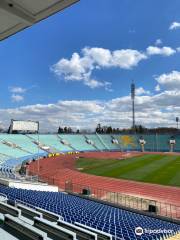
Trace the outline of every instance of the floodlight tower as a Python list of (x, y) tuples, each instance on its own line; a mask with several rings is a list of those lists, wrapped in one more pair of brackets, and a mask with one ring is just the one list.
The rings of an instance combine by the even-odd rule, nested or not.
[(131, 86), (131, 93), (132, 107), (132, 128), (135, 129), (135, 86), (134, 81), (132, 81)]
[(178, 130), (179, 121), (179, 117), (176, 117), (177, 128)]

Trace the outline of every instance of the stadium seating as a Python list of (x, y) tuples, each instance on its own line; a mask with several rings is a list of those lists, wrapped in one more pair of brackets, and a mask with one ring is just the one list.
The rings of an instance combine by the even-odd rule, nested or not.
[[(155, 240), (159, 240), (166, 239), (172, 235), (176, 234), (180, 231), (180, 227), (179, 225), (164, 221), (147, 216), (135, 213), (103, 204), (89, 200), (84, 199), (79, 197), (59, 192), (44, 192), (11, 188), (0, 186), (0, 192), (6, 195), (10, 200), (15, 201), (21, 200), (28, 205), (42, 208), (55, 213), (63, 217), (64, 221), (71, 223), (77, 222), (113, 235), (114, 239), (121, 239), (130, 240), (134, 239)], [(173, 230), (173, 233), (169, 234), (159, 233), (153, 233), (151, 234), (145, 233), (139, 238), (135, 233), (135, 228), (140, 226), (144, 229), (160, 229)]]
[[(23, 150), (27, 151), (26, 155), (28, 155), (28, 152), (30, 152), (30, 154), (36, 154), (38, 150), (37, 145), (34, 144), (26, 135), (18, 134), (19, 135), (15, 134), (0, 134), (0, 139), (2, 139), (8, 141), (9, 141), (16, 144), (21, 147), (22, 147)], [(45, 152), (43, 150), (39, 149), (39, 151), (40, 153)]]
[(84, 135), (88, 138), (86, 139), (90, 139), (94, 144), (96, 148), (96, 150), (107, 150), (105, 146), (102, 142), (98, 137), (98, 136), (94, 134), (90, 134), (86, 135), (88, 134)]
[(75, 135), (67, 134), (61, 134), (60, 136), (64, 139), (68, 141), (76, 150), (81, 151), (92, 151), (96, 149), (91, 145), (87, 144), (87, 142), (85, 140), (84, 136), (79, 134), (80, 135), (73, 134)]
[[(80, 134), (40, 134), (39, 135), (35, 134), (24, 135), (20, 134), (0, 134), (0, 165), (16, 166), (26, 160), (36, 158), (40, 156), (45, 156), (49, 153), (63, 152), (86, 151), (126, 151), (141, 151), (141, 147), (139, 143), (140, 136), (145, 139), (146, 143), (144, 147), (145, 151), (151, 151), (155, 152), (162, 151), (167, 152), (170, 150), (169, 141), (171, 137), (170, 135), (126, 135), (118, 134), (114, 135), (102, 134), (88, 134), (84, 135)], [(175, 151), (180, 152), (180, 136), (176, 135), (175, 137), (176, 143), (174, 149)], [(34, 142), (39, 140), (42, 145), (49, 147), (49, 150), (45, 150), (40, 149)], [(118, 140), (119, 144), (113, 144), (112, 141), (113, 138)], [(8, 142), (12, 144), (16, 144), (16, 147), (6, 144)], [(86, 142), (89, 141), (90, 143)], [(5, 143), (2, 142), (5, 141)]]
[(175, 147), (175, 151), (180, 152), (180, 135), (176, 135), (178, 136), (175, 136), (176, 142)]
[(107, 150), (120, 150), (120, 145), (114, 144), (112, 142), (112, 137), (110, 135), (104, 134), (102, 135), (98, 135), (100, 139), (101, 138), (102, 141), (106, 147)]
[(122, 151), (138, 151), (140, 150), (139, 139), (140, 136), (136, 135), (114, 135), (113, 137), (117, 139), (118, 139)]
[(16, 178), (16, 176), (12, 168), (8, 166), (2, 166), (4, 165), (0, 166), (0, 177), (5, 178), (17, 179)]
[(153, 151), (153, 152), (157, 151), (156, 136), (157, 135), (141, 135), (146, 142), (144, 149), (145, 147), (145, 151)]
[(17, 158), (22, 157), (26, 155), (28, 155), (28, 154), (18, 149), (10, 147), (6, 145), (1, 142), (0, 143), (0, 153), (2, 154), (6, 154), (7, 156)]
[(148, 151), (161, 152), (159, 151), (165, 152), (169, 151), (169, 144), (170, 136), (168, 135), (143, 135), (141, 136), (145, 139), (146, 143), (145, 146), (145, 150)]
[(73, 145), (73, 143), (69, 141), (65, 138), (64, 139), (64, 135), (62, 135), (58, 134), (57, 136), (59, 140), (57, 141), (61, 141), (60, 142), (62, 145), (64, 150), (62, 151), (68, 151), (77, 150), (73, 147), (72, 143)]
[(0, 155), (0, 165), (4, 164), (5, 163), (8, 158), (9, 160), (9, 157), (5, 155), (1, 154)]
[[(119, 150), (121, 149), (126, 151), (131, 150), (140, 150), (139, 138), (142, 137), (146, 140), (145, 150), (150, 151), (169, 151), (169, 141), (172, 135), (126, 135), (118, 134), (120, 135), (97, 134), (87, 134), (84, 136), (80, 134), (61, 134), (57, 135), (49, 134), (40, 134), (39, 139), (40, 143), (41, 143), (57, 150), (57, 151), (64, 152), (71, 151), (75, 149), (79, 151), (107, 150)], [(10, 157), (19, 157), (24, 156), (30, 154), (36, 154), (38, 151), (37, 145), (33, 143), (34, 140), (38, 142), (38, 135), (36, 134), (27, 135), (17, 134), (0, 134), (0, 154), (4, 154)], [(175, 138), (176, 142), (175, 147), (175, 151), (180, 151), (180, 136), (176, 135)], [(3, 140), (16, 144), (23, 149), (21, 149), (8, 146), (2, 143)], [(120, 144), (112, 144), (112, 137), (118, 140)], [(88, 139), (94, 143), (95, 147), (85, 141)], [(69, 144), (69, 146), (60, 142), (65, 139)], [(39, 149), (39, 154), (40, 153), (44, 153), (43, 149)], [(1, 159), (3, 157), (0, 155)]]
[[(63, 145), (60, 141), (60, 140), (57, 135), (52, 135), (48, 134), (50, 135), (42, 134), (44, 135), (39, 135), (39, 139), (40, 143), (42, 143), (48, 146), (53, 148), (58, 152), (63, 152), (72, 151), (72, 150), (69, 146)], [(37, 141), (38, 140), (38, 136), (37, 134), (34, 134), (30, 135), (30, 136)]]

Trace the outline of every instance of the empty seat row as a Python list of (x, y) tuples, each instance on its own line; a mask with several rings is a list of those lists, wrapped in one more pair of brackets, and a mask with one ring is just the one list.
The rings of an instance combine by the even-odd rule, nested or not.
[(4, 178), (17, 179), (17, 178), (12, 168), (8, 166), (1, 165), (0, 168), (0, 177)]
[[(100, 231), (105, 232), (112, 235), (114, 239), (123, 239), (127, 240), (138, 239), (155, 240), (166, 239), (172, 235), (174, 235), (180, 231), (180, 226), (172, 223), (151, 217), (135, 213), (125, 210), (89, 200), (79, 197), (59, 192), (54, 193), (52, 192), (48, 192), (28, 190), (12, 188), (8, 188), (0, 185), (0, 192), (6, 194), (8, 198), (14, 201), (24, 201), (27, 205), (41, 208), (54, 213), (60, 215), (64, 221), (73, 224), (79, 223)], [(152, 229), (171, 229), (173, 233), (153, 233), (151, 234), (145, 233), (139, 238), (135, 233), (135, 228), (140, 227), (144, 228)]]
[[(4, 223), (0, 225), (0, 229), (2, 228), (14, 235), (20, 239), (32, 239), (30, 240), (37, 239), (43, 240), (50, 239), (54, 240), (59, 239), (65, 240), (69, 239), (76, 240), (76, 239), (83, 240), (112, 240), (112, 235), (104, 233), (95, 229), (88, 229), (85, 225), (71, 224), (63, 220), (62, 217), (45, 210), (38, 208), (33, 209), (26, 206), (22, 204), (16, 204), (14, 201), (14, 207), (5, 202), (0, 202), (0, 214), (4, 214), (3, 219), (1, 215), (1, 221)], [(46, 219), (48, 213), (48, 217), (52, 216), (51, 217), (51, 221)], [(53, 219), (54, 216), (57, 219)]]

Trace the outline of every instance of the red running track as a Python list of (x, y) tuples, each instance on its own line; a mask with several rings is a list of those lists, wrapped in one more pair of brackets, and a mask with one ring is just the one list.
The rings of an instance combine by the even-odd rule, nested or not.
[[(52, 184), (58, 185), (60, 188), (64, 188), (65, 181), (70, 180), (75, 184), (79, 184), (91, 188), (91, 190), (96, 189), (102, 189), (108, 191), (114, 192), (118, 192), (139, 197), (144, 198), (155, 200), (162, 202), (179, 206), (180, 204), (180, 188), (176, 187), (165, 186), (154, 184), (145, 183), (133, 181), (117, 179), (106, 177), (96, 176), (84, 173), (78, 172), (75, 168), (75, 163), (77, 155), (61, 155), (61, 156), (49, 158), (40, 159), (38, 164), (38, 161), (32, 162), (29, 166), (29, 174), (37, 174), (44, 180)], [(88, 153), (82, 153), (78, 155), (83, 157), (108, 158), (118, 158), (131, 157), (135, 155), (139, 155), (139, 153), (132, 153), (108, 152), (92, 152)], [(39, 172), (38, 170), (38, 166), (39, 164)]]

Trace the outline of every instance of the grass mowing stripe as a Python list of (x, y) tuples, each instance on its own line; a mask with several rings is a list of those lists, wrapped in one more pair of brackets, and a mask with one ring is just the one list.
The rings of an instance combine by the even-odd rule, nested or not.
[(101, 160), (97, 161), (96, 159), (81, 159), (80, 161), (79, 159), (76, 165), (76, 168), (83, 168), (83, 171), (88, 171), (86, 170), (91, 169), (98, 168), (100, 165), (100, 168), (103, 164), (103, 166), (108, 165), (109, 165), (113, 164), (117, 162), (114, 158), (114, 160), (104, 159), (106, 160)]
[(173, 186), (179, 186), (180, 188), (180, 166), (179, 168), (180, 165), (179, 165), (176, 172), (170, 181), (169, 184)]
[[(129, 172), (129, 168), (136, 168), (143, 163), (144, 164), (147, 164), (147, 161), (150, 161), (149, 159), (149, 155), (143, 155), (145, 156), (141, 156), (134, 158), (129, 158), (122, 160), (116, 160), (116, 163), (112, 164), (113, 165), (104, 166), (103, 161), (102, 159), (95, 159), (95, 161), (103, 163), (96, 167), (89, 169), (84, 168), (83, 172), (90, 173), (88, 174), (93, 174), (103, 176), (107, 176), (114, 177), (118, 177), (120, 171), (123, 169), (122, 171), (123, 173), (126, 168)], [(154, 159), (156, 159), (159, 157), (156, 155), (151, 155), (151, 161)], [(89, 166), (91, 162), (88, 162), (88, 160), (84, 159), (86, 162), (88, 167), (88, 164)], [(116, 175), (116, 171), (118, 174), (117, 176)], [(108, 161), (110, 162), (111, 160), (109, 159)], [(146, 160), (146, 163), (145, 162)]]
[(107, 163), (105, 162), (111, 163), (112, 161), (112, 163), (121, 161), (121, 163), (126, 165), (127, 163), (128, 165), (127, 159), (124, 159), (127, 161), (116, 159), (102, 159), (86, 158), (83, 158), (79, 159), (76, 163), (76, 167), (79, 168), (83, 168), (85, 169), (90, 167), (88, 166), (94, 166), (92, 167), (99, 166), (105, 166), (103, 165)]
[(173, 162), (176, 158), (176, 156), (170, 156), (172, 157), (166, 156), (162, 156), (162, 157), (161, 161), (157, 162), (157, 166), (156, 167), (153, 171), (149, 171), (144, 178), (145, 181), (149, 179), (151, 179), (155, 176), (153, 175), (158, 175), (156, 174), (160, 175), (157, 173), (160, 173), (166, 169), (166, 166), (169, 164), (173, 165), (172, 164), (172, 160)]
[[(158, 182), (158, 183), (162, 184), (169, 185), (174, 175), (179, 172), (178, 163), (180, 163), (180, 158), (176, 156), (174, 156), (172, 160), (173, 160), (173, 164), (172, 165), (172, 161), (169, 161), (164, 165), (163, 166), (152, 173), (146, 176), (143, 180), (146, 181), (154, 183)], [(177, 182), (173, 185), (180, 186), (180, 179), (177, 179)]]
[[(144, 177), (145, 178), (150, 174), (154, 175), (154, 172), (158, 171), (158, 169), (163, 168), (161, 167), (167, 164), (167, 162), (172, 162), (172, 159), (167, 156), (159, 155), (157, 160), (155, 161), (151, 161), (147, 164), (139, 167), (139, 168), (132, 171), (128, 172), (128, 176), (126, 173), (125, 175), (123, 174), (122, 173), (121, 178), (128, 178), (129, 174), (131, 177), (132, 175), (134, 180), (144, 181)], [(151, 157), (150, 158), (151, 160)]]
[(130, 172), (138, 169), (141, 167), (146, 166), (150, 163), (154, 162), (152, 161), (158, 161), (156, 160), (160, 157), (157, 155), (152, 156), (154, 157), (145, 158), (141, 157), (141, 158), (137, 160), (139, 161), (135, 161), (135, 159), (128, 159), (129, 164), (125, 166), (121, 166), (123, 165), (119, 164), (118, 168), (114, 169), (105, 169), (105, 171), (102, 171), (103, 176), (115, 177), (120, 178), (123, 174), (124, 178), (125, 176), (130, 179), (131, 177), (132, 176), (133, 178), (133, 175), (130, 174)]
[(180, 186), (180, 156), (164, 155), (145, 155), (141, 156), (130, 158), (124, 160), (112, 159), (79, 159), (76, 166), (84, 168), (83, 172), (85, 172), (96, 175), (113, 177), (118, 178), (122, 178), (140, 181), (168, 185)]
[(102, 164), (97, 167), (86, 168), (82, 171), (88, 173), (102, 176), (104, 174), (101, 172), (106, 170), (104, 169), (109, 169), (107, 170), (113, 169), (111, 170), (118, 168), (119, 166), (119, 161), (116, 160), (116, 162), (111, 163), (111, 161), (109, 161), (109, 164)]

